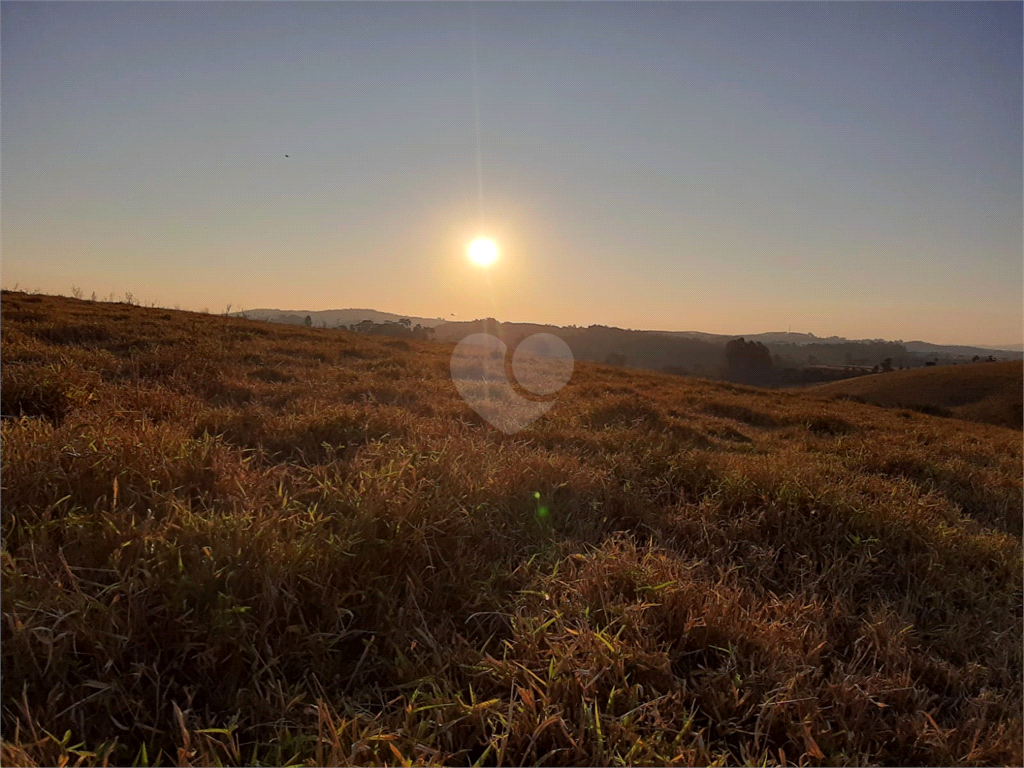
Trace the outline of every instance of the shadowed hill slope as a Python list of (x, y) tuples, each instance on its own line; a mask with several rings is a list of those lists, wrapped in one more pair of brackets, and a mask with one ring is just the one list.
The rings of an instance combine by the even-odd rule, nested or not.
[(822, 385), (807, 390), (824, 396), (853, 397), (879, 406), (912, 408), (941, 415), (1021, 429), (1024, 424), (1024, 363), (1016, 361), (932, 367), (870, 375)]
[(460, 398), (448, 373), (452, 346), (232, 318), (4, 292), (0, 301), (0, 507), (2, 514), (0, 761), (5, 765), (225, 765), (1022, 764), (1022, 443), (1014, 430), (787, 391), (772, 391), (582, 363), (547, 414), (516, 435), (493, 430)]

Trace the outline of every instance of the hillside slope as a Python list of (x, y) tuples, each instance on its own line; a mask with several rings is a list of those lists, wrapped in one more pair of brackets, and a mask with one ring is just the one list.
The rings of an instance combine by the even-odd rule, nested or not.
[(508, 436), (489, 426), (460, 398), (449, 375), (450, 346), (196, 314), (4, 292), (0, 298), (0, 508), (2, 512), (0, 759), (4, 765), (281, 765), (1022, 764), (1022, 443), (1015, 430), (792, 392), (757, 389), (581, 363), (549, 412), (521, 432)]
[(824, 396), (859, 398), (866, 402), (887, 407), (903, 407), (929, 410), (938, 414), (1021, 429), (1024, 424), (1024, 363), (1016, 361), (951, 366), (939, 366), (869, 375), (818, 386), (808, 390)]

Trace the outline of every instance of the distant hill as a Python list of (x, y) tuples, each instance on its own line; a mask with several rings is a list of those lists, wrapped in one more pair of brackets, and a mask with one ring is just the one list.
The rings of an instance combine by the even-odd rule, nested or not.
[(807, 344), (830, 343), (841, 343), (851, 341), (842, 337), (835, 336), (827, 337), (818, 337), (811, 333), (775, 332), (767, 332), (751, 334), (717, 334), (693, 331), (657, 331), (664, 334), (721, 343), (740, 336), (748, 340), (758, 341), (762, 343)]
[[(849, 339), (837, 336), (819, 337), (812, 333), (778, 332), (742, 334), (745, 339), (769, 345), (773, 352), (805, 364), (808, 357), (817, 357), (820, 363), (836, 365), (851, 364), (874, 364), (886, 355), (894, 355), (898, 363), (909, 366), (922, 365), (925, 359), (949, 363), (969, 360), (976, 355), (984, 358), (990, 355), (1006, 359), (1024, 359), (1024, 345), (987, 346), (941, 345), (917, 340), (908, 342), (877, 339)], [(315, 311), (260, 308), (235, 312), (234, 316), (280, 323), (302, 325), (308, 315), (316, 327), (348, 326), (366, 320), (376, 323), (396, 322), (405, 317), (415, 324), (437, 329), (435, 339), (457, 341), (469, 333), (480, 332), (487, 323), (494, 324), (520, 338), (531, 333), (546, 332), (558, 335), (579, 330), (574, 326), (559, 326), (528, 323), (498, 323), (494, 320), (450, 321), (440, 317), (428, 318), (384, 312), (372, 309), (342, 309)], [(673, 331), (613, 329), (627, 333), (652, 334), (721, 345), (741, 335), (718, 334), (695, 331)], [(812, 345), (822, 349), (810, 351), (801, 349)], [(899, 359), (900, 353), (910, 353), (904, 360)], [(823, 351), (829, 347), (833, 349), (833, 355)]]
[(310, 317), (315, 327), (323, 327), (334, 328), (340, 325), (347, 326), (367, 320), (377, 323), (396, 322), (401, 319), (409, 319), (413, 325), (418, 324), (428, 327), (433, 327), (445, 322), (440, 318), (426, 318), (378, 311), (371, 309), (345, 309), (314, 311), (300, 310), (286, 310), (261, 308), (234, 312), (233, 316), (279, 323), (303, 325), (306, 317)]
[(521, 323), (502, 323), (493, 319), (445, 323), (435, 328), (434, 339), (440, 341), (456, 342), (472, 334), (483, 333), (494, 335), (513, 348), (523, 339), (536, 333), (548, 333), (559, 337), (568, 345), (576, 359), (675, 373), (708, 376), (717, 376), (725, 363), (725, 343), (693, 338), (677, 337), (653, 331), (639, 331), (597, 326), (583, 328)]
[(509, 344), (515, 344), (530, 335), (540, 333), (548, 333), (558, 335), (567, 329), (559, 326), (528, 323), (503, 323), (492, 318), (466, 321), (445, 322), (435, 327), (434, 339), (440, 341), (456, 342), (471, 334), (486, 333), (494, 335)]
[(926, 355), (943, 356), (949, 356), (961, 358), (969, 358), (976, 355), (984, 358), (990, 355), (1020, 359), (1022, 355), (1020, 349), (1005, 348), (999, 349), (991, 347), (979, 346), (951, 345), (940, 345), (917, 340), (904, 342), (904, 346), (910, 351)]
[[(1024, 356), (1024, 345), (1006, 345), (1001, 347), (980, 345), (941, 345), (918, 340), (910, 341), (898, 340), (894, 342), (880, 339), (849, 339), (837, 336), (818, 337), (812, 333), (767, 332), (742, 335), (745, 339), (759, 342), (769, 345), (785, 345), (806, 346), (819, 345), (900, 343), (909, 352), (930, 357), (952, 360), (968, 360), (976, 355), (984, 358), (990, 355), (1020, 359)], [(689, 331), (679, 332), (662, 331), (659, 333), (721, 343), (736, 336)]]
[(1021, 429), (1024, 422), (1024, 364), (1017, 361), (930, 367), (870, 375), (817, 386), (807, 391), (827, 396), (844, 397), (888, 407), (906, 407), (925, 412)]
[[(495, 335), (513, 348), (523, 339), (535, 333), (550, 333), (566, 341), (576, 359), (671, 373), (737, 380), (726, 372), (726, 344), (737, 336), (690, 331), (677, 332), (624, 329), (598, 325), (585, 327), (501, 322), (493, 318), (459, 321), (403, 315), (370, 309), (288, 310), (262, 308), (233, 313), (237, 316), (285, 324), (303, 325), (308, 316), (317, 328), (347, 328), (369, 320), (378, 327), (363, 332), (404, 337), (409, 331), (395, 324), (402, 319), (410, 320), (413, 335), (422, 333), (415, 326), (427, 327), (436, 341), (457, 342), (470, 334), (487, 333)], [(771, 357), (771, 372), (747, 383), (775, 386), (802, 385), (857, 376), (888, 366), (898, 369), (971, 362), (975, 358), (1022, 359), (1024, 352), (965, 346), (938, 345), (920, 341), (851, 340), (835, 336), (821, 338), (811, 333), (769, 332), (744, 335), (747, 341), (765, 345)]]
[[(577, 359), (618, 364), (673, 373), (715, 377), (724, 376), (726, 343), (734, 336), (696, 332), (641, 331), (601, 326), (567, 327), (522, 323), (503, 323), (493, 319), (446, 322), (435, 327), (435, 340), (454, 342), (474, 333), (491, 333), (512, 346), (528, 335), (544, 332), (559, 336), (569, 345)], [(985, 359), (990, 356), (1013, 360), (1021, 358), (1021, 353), (978, 348), (934, 345), (925, 343), (878, 340), (850, 340), (837, 337), (817, 337), (812, 334), (772, 333), (746, 335), (745, 340), (765, 344), (772, 357), (774, 374), (760, 383), (782, 385), (834, 380), (869, 373), (873, 367), (884, 367), (885, 361), (894, 368), (920, 368), (937, 361), (941, 365), (970, 363), (975, 356)]]
[(1005, 344), (1003, 345), (980, 345), (983, 349), (1004, 351), (1015, 351), (1024, 353), (1024, 344)]

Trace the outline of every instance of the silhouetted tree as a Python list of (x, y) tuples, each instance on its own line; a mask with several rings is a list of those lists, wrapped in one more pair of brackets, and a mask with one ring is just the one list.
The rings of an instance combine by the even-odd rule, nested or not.
[(893, 361), (891, 357), (886, 357), (879, 366), (883, 372), (891, 372), (893, 369)]
[(752, 341), (748, 342), (742, 338), (730, 340), (726, 345), (726, 365), (728, 377), (735, 381), (746, 383), (766, 383), (772, 379), (773, 367), (770, 351), (763, 343)]
[(313, 326), (313, 322), (311, 316), (307, 315), (304, 321), (304, 325), (307, 327), (311, 327)]

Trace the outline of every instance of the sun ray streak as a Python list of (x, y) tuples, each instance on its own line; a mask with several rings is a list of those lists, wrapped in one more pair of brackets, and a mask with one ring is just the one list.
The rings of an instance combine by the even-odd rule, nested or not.
[(483, 171), (481, 137), (480, 105), (477, 54), (475, 3), (470, 3), (471, 15), (471, 35), (473, 95), (475, 123), (476, 160), (479, 223), (483, 226), (484, 196)]

